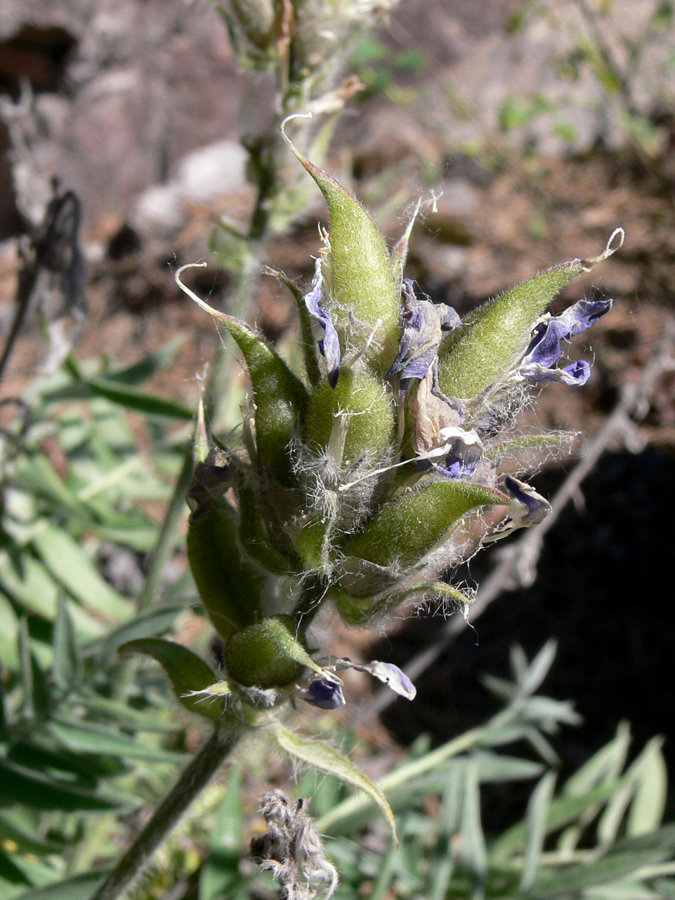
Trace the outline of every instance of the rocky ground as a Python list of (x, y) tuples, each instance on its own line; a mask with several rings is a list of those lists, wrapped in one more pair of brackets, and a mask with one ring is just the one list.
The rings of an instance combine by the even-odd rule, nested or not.
[[(591, 275), (574, 283), (566, 297), (597, 292), (615, 297), (615, 310), (593, 331), (594, 377), (581, 392), (548, 387), (539, 412), (545, 424), (594, 434), (612, 409), (623, 385), (637, 378), (672, 317), (675, 294), (675, 184), (670, 50), (673, 32), (646, 34), (639, 72), (633, 74), (623, 38), (647, 28), (650, 3), (617, 2), (613, 18), (601, 21), (601, 37), (632, 80), (613, 94), (579, 55), (584, 24), (573, 1), (517, 19), (527, 5), (511, 0), (404, 0), (378, 34), (380, 61), (359, 63), (358, 74), (373, 89), (351, 104), (337, 131), (329, 166), (365, 197), (387, 233), (395, 236), (417, 196), (434, 196), (411, 242), (410, 274), (429, 295), (464, 312), (477, 302), (564, 258), (598, 255), (616, 226), (626, 229), (626, 246)], [(55, 174), (83, 200), (90, 312), (78, 350), (84, 356), (105, 352), (121, 363), (136, 359), (179, 333), (188, 336), (171, 371), (157, 377), (154, 388), (195, 403), (195, 377), (217, 346), (213, 324), (177, 294), (169, 264), (206, 257), (209, 233), (221, 214), (244, 218), (253, 202), (237, 134), (243, 81), (220, 18), (206, 3), (177, 0), (33, 0), (6, 5), (0, 15), (0, 90), (8, 124), (0, 133), (9, 153), (0, 174), (0, 329), (8, 329), (15, 286), (17, 232), (39, 217)], [(482, 671), (504, 672), (509, 645), (520, 643), (532, 654), (552, 635), (560, 642), (559, 658), (547, 688), (557, 696), (576, 699), (587, 725), (566, 740), (570, 765), (609, 738), (622, 717), (632, 720), (639, 741), (663, 732), (671, 766), (675, 761), (675, 716), (667, 696), (675, 674), (670, 643), (672, 590), (667, 579), (675, 496), (675, 376), (660, 378), (639, 426), (641, 452), (610, 451), (583, 487), (583, 501), (566, 511), (547, 540), (534, 587), (503, 596), (457, 644), (420, 683), (420, 700), (386, 719), (402, 741), (426, 729), (439, 741), (484, 718), (490, 706), (476, 679)], [(316, 218), (324, 213), (318, 203), (269, 246), (267, 262), (295, 277), (310, 278), (318, 244)], [(28, 325), (1, 388), (3, 397), (19, 393), (45, 356), (36, 327)], [(280, 337), (292, 323), (292, 310), (275, 286), (262, 283), (257, 324), (272, 337)], [(434, 625), (420, 619), (400, 629), (386, 644), (400, 661), (434, 635)], [(35, 114), (18, 116), (16, 106), (21, 76), (33, 85)], [(201, 285), (222, 299), (229, 282), (214, 269)], [(554, 468), (540, 473), (538, 485), (549, 494), (565, 473)]]

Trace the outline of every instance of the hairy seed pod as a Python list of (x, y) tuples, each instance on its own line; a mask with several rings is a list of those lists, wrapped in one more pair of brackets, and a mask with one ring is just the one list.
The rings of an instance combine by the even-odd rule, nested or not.
[(372, 330), (372, 342), (364, 352), (364, 358), (382, 375), (388, 370), (398, 351), (398, 343), (401, 331), (401, 308), (389, 254), (383, 238), (372, 218), (358, 200), (332, 177), (302, 156), (287, 138), (287, 143), (302, 165), (315, 181), (325, 198), (330, 213), (330, 253), (326, 264), (332, 304), (330, 313), (344, 348), (345, 340), (353, 326), (352, 318), (364, 326), (363, 331)]
[(402, 566), (414, 565), (440, 542), (455, 522), (470, 510), (478, 506), (509, 503), (509, 499), (499, 492), (487, 487), (453, 479), (432, 482), (410, 490), (386, 504), (368, 523), (361, 532), (351, 537), (344, 545), (345, 558), (356, 557), (384, 566), (396, 563)]
[(237, 539), (239, 519), (237, 512), (226, 499), (220, 498), (213, 501), (208, 508), (189, 525), (187, 540), (188, 561), (201, 599), (216, 630), (226, 639), (233, 632), (260, 619), (260, 595), (266, 580), (261, 571), (243, 558)]
[(590, 268), (588, 262), (577, 259), (563, 263), (519, 284), (500, 296), (486, 303), (465, 319), (461, 326), (455, 330), (441, 347), (439, 353), (441, 389), (446, 395), (464, 400), (475, 397), (491, 385), (504, 377), (527, 345), (534, 323), (558, 292), (575, 277)]
[(335, 388), (331, 388), (327, 378), (319, 384), (311, 396), (307, 409), (305, 429), (305, 439), (310, 446), (315, 445), (324, 448), (334, 447), (340, 457), (334, 461), (338, 467), (348, 468), (366, 456), (374, 465), (384, 457), (392, 442), (396, 424), (393, 398), (381, 379), (365, 368), (343, 368), (340, 374)]
[(229, 678), (247, 687), (257, 687), (263, 689), (282, 687), (297, 679), (305, 666), (313, 664), (302, 644), (296, 639), (296, 624), (291, 617), (282, 615), (263, 620), (231, 635), (225, 647), (225, 664)]
[(307, 400), (307, 391), (305, 386), (270, 345), (239, 320), (221, 313), (217, 317), (225, 326), (240, 348), (247, 366), (255, 400), (255, 424), (258, 469), (265, 475), (269, 473), (282, 484), (290, 484), (292, 480), (289, 448), (292, 438), (296, 435), (298, 423), (302, 418)]

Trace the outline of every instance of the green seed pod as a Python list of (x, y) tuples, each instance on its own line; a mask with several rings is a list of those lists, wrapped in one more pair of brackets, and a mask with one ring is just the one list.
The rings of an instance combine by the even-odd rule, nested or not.
[(331, 388), (326, 378), (311, 395), (307, 410), (305, 429), (305, 439), (309, 445), (317, 445), (335, 454), (335, 464), (341, 468), (349, 468), (367, 454), (371, 462), (376, 463), (385, 456), (393, 440), (396, 424), (394, 403), (391, 395), (380, 379), (365, 368), (344, 368), (340, 373), (335, 389)]
[(374, 330), (372, 343), (364, 353), (364, 358), (382, 375), (388, 370), (397, 354), (401, 327), (401, 307), (388, 251), (383, 238), (372, 218), (357, 199), (329, 175), (302, 156), (284, 134), (284, 138), (294, 154), (319, 187), (326, 201), (330, 216), (330, 256), (327, 264), (332, 304), (330, 312), (344, 349), (346, 335), (353, 329), (352, 316), (365, 326), (365, 334), (361, 335), (363, 345)]
[(508, 505), (509, 498), (490, 488), (453, 479), (435, 481), (409, 491), (389, 502), (368, 522), (363, 531), (350, 538), (344, 546), (345, 557), (353, 556), (384, 566), (396, 563), (406, 567), (415, 564), (438, 544), (457, 520), (471, 509), (482, 505), (501, 504)]
[[(234, 475), (237, 487), (237, 497), (239, 517), (239, 537), (241, 544), (250, 557), (259, 561), (267, 570), (276, 574), (288, 574), (297, 570), (299, 561), (295, 555), (283, 552), (272, 545), (267, 517), (260, 501), (260, 496), (244, 472), (236, 471)], [(279, 531), (274, 535), (279, 539)]]
[(297, 430), (297, 422), (303, 413), (307, 398), (306, 387), (291, 371), (270, 345), (237, 320), (227, 316), (230, 321), (225, 322), (230, 333), (240, 348), (247, 364), (253, 390), (256, 408), (255, 415), (256, 443), (259, 469), (270, 472), (274, 478), (284, 484), (289, 484), (291, 480), (291, 463), (288, 447)]
[(535, 322), (558, 292), (580, 273), (590, 271), (594, 265), (607, 259), (622, 246), (625, 236), (623, 229), (617, 228), (611, 235), (603, 252), (596, 257), (584, 260), (576, 259), (562, 263), (514, 287), (502, 295), (486, 303), (467, 318), (463, 324), (453, 332), (439, 350), (440, 376), (440, 388), (449, 396), (464, 400), (475, 397), (503, 378), (509, 371), (527, 345)]
[(255, 418), (258, 471), (267, 481), (269, 475), (283, 484), (290, 485), (292, 481), (292, 467), (289, 450), (289, 446), (297, 431), (297, 424), (302, 418), (307, 400), (307, 389), (301, 380), (293, 374), (286, 364), (271, 346), (242, 322), (209, 306), (180, 280), (180, 276), (186, 268), (200, 267), (206, 264), (196, 264), (183, 267), (176, 272), (176, 281), (182, 290), (215, 319), (223, 323), (243, 354), (249, 372), (256, 408)]
[(275, 616), (237, 632), (230, 637), (225, 647), (225, 664), (229, 678), (247, 687), (257, 687), (263, 689), (282, 687), (297, 679), (305, 666), (315, 666), (304, 648), (296, 638), (296, 624), (290, 616)]
[(260, 595), (266, 580), (264, 575), (252, 564), (243, 559), (237, 540), (239, 521), (237, 512), (226, 499), (220, 498), (213, 501), (207, 509), (190, 523), (187, 538), (187, 550), (190, 567), (201, 599), (217, 631), (225, 638), (234, 632), (260, 619)]
[(502, 295), (486, 303), (468, 317), (459, 328), (455, 330), (441, 347), (439, 353), (441, 390), (449, 396), (464, 399), (471, 399), (505, 376), (526, 346), (534, 323), (558, 292), (575, 277), (590, 268), (589, 261), (573, 260), (559, 265), (517, 285)]

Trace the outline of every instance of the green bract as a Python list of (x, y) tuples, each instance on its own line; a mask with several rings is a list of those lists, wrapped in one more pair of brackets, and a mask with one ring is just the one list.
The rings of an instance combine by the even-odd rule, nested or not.
[(287, 139), (289, 147), (317, 184), (326, 201), (330, 216), (330, 235), (329, 250), (324, 265), (324, 271), (331, 301), (331, 314), (344, 348), (360, 342), (364, 356), (382, 375), (386, 372), (396, 356), (401, 329), (401, 309), (390, 258), (383, 238), (373, 220), (357, 199), (328, 174), (303, 157)]
[(305, 435), (308, 446), (331, 450), (335, 455), (334, 463), (341, 468), (349, 468), (365, 456), (375, 463), (386, 457), (391, 446), (396, 424), (394, 403), (392, 393), (374, 373), (364, 368), (344, 368), (341, 372), (335, 388), (331, 388), (327, 380), (323, 381), (312, 394), (307, 410)]
[(479, 506), (509, 503), (508, 498), (498, 492), (484, 486), (469, 484), (453, 479), (436, 481), (408, 491), (385, 505), (365, 527), (363, 531), (348, 540), (344, 547), (345, 555), (361, 558), (385, 567), (395, 562), (402, 566), (409, 566), (415, 564), (441, 541), (449, 529), (470, 510)]
[(305, 666), (312, 665), (310, 657), (302, 645), (296, 638), (297, 627), (293, 618), (289, 616), (276, 616), (238, 631), (229, 638), (225, 648), (225, 663), (228, 675), (234, 681), (247, 687), (256, 687), (263, 689), (285, 686), (298, 678)]

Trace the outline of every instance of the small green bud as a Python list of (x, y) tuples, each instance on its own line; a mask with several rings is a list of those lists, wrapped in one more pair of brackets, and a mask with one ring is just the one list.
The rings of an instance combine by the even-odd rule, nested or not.
[(296, 623), (290, 616), (276, 616), (250, 626), (231, 635), (225, 647), (225, 664), (229, 678), (246, 687), (257, 687), (263, 689), (285, 686), (298, 678), (305, 666), (315, 667), (306, 651), (296, 638)]
[(242, 556), (237, 540), (239, 521), (238, 513), (226, 499), (220, 498), (211, 503), (206, 510), (190, 522), (187, 538), (187, 548), (189, 564), (201, 599), (217, 631), (226, 638), (233, 632), (254, 622), (260, 618), (260, 596), (265, 583), (265, 576)]
[(410, 566), (416, 563), (439, 543), (457, 520), (470, 510), (481, 505), (502, 504), (508, 505), (509, 499), (499, 492), (487, 487), (454, 479), (448, 479), (443, 481), (435, 481), (410, 490), (386, 504), (368, 523), (362, 531), (349, 539), (344, 546), (345, 557), (355, 556), (383, 566), (397, 563), (403, 566)]
[(282, 131), (285, 140), (293, 153), (314, 180), (324, 196), (330, 213), (330, 253), (326, 266), (332, 304), (330, 314), (337, 330), (344, 350), (347, 335), (353, 330), (352, 316), (365, 327), (360, 341), (363, 345), (373, 331), (373, 340), (363, 356), (382, 375), (388, 370), (397, 354), (401, 327), (401, 307), (388, 251), (383, 238), (372, 218), (356, 198), (327, 173), (302, 156)]
[(343, 368), (340, 374), (335, 388), (331, 388), (326, 378), (312, 394), (307, 408), (305, 438), (309, 446), (313, 444), (336, 451), (336, 466), (347, 469), (367, 455), (370, 461), (375, 463), (384, 457), (393, 440), (396, 423), (393, 398), (381, 380), (365, 368)]

